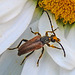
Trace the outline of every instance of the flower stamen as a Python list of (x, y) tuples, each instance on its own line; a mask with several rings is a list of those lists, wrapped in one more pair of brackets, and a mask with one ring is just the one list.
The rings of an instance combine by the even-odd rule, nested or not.
[(56, 21), (58, 19), (63, 19), (63, 23), (66, 24), (69, 22), (69, 24), (71, 24), (75, 22), (75, 0), (39, 0), (38, 4), (39, 6), (40, 7), (44, 9), (44, 10), (48, 10), (50, 11), (54, 14), (55, 14)]

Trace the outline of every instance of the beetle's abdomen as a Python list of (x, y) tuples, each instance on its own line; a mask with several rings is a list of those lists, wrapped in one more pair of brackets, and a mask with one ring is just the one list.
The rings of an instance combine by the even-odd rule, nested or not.
[(37, 35), (39, 36), (36, 36), (33, 38), (29, 40), (25, 43), (21, 45), (18, 49), (18, 54), (19, 56), (26, 53), (33, 51), (42, 47), (43, 45), (41, 41), (40, 40), (41, 36)]
[(27, 46), (23, 46), (26, 44), (24, 44), (19, 48), (18, 53), (19, 56), (32, 51), (39, 49), (42, 47), (43, 47), (43, 45), (41, 41), (37, 41)]

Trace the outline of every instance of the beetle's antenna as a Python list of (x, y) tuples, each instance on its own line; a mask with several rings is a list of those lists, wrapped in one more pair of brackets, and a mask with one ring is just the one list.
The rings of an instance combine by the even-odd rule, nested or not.
[(52, 31), (54, 35), (55, 35), (52, 24), (51, 19), (47, 11), (44, 12), (46, 12), (50, 22)]
[(66, 57), (66, 54), (64, 49), (61, 43), (60, 42), (56, 42), (59, 43), (60, 47), (61, 46), (64, 53), (64, 57)]

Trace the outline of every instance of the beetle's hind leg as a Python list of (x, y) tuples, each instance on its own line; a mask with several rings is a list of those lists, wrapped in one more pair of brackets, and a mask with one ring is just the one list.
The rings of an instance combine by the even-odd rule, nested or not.
[(27, 57), (28, 57), (35, 51), (32, 51), (32, 52), (25, 56), (23, 60), (20, 65), (22, 65)]
[(29, 41), (25, 39), (22, 39), (18, 45), (17, 47), (12, 48), (8, 48), (8, 50), (13, 50), (19, 48), (19, 47), (23, 41), (25, 42)]
[(42, 35), (38, 32), (36, 32), (32, 31), (32, 28), (30, 27), (31, 32), (36, 35), (37, 34), (41, 36)]
[(42, 47), (42, 52), (40, 56), (39, 57), (38, 61), (37, 62), (37, 66), (39, 66), (39, 61), (41, 58), (44, 52), (44, 47)]

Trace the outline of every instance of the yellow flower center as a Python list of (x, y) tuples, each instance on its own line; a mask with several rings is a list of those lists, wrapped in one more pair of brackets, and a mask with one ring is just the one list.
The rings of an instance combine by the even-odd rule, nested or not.
[(55, 14), (56, 21), (58, 19), (63, 19), (63, 23), (65, 24), (69, 22), (71, 24), (75, 22), (75, 0), (39, 0), (38, 4), (39, 6), (40, 7), (44, 9), (45, 10), (49, 10), (54, 14)]

